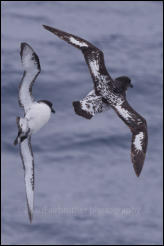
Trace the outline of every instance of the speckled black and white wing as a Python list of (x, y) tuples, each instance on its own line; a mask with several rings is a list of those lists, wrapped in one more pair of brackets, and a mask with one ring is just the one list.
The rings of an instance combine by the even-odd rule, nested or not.
[(104, 61), (104, 57), (103, 52), (93, 45), (87, 41), (81, 38), (71, 34), (62, 31), (51, 27), (49, 26), (43, 25), (44, 28), (51, 32), (75, 47), (81, 50), (82, 51), (84, 56), (93, 80), (95, 88), (95, 90), (98, 95), (103, 92), (104, 94), (107, 89), (107, 85), (112, 87), (113, 80), (112, 79), (106, 69)]
[(28, 212), (30, 222), (32, 222), (33, 209), (34, 191), (34, 161), (32, 149), (31, 144), (31, 138), (30, 136), (24, 140), (20, 143), (20, 153), (24, 169), (24, 175), (25, 181), (26, 193)]
[(34, 101), (33, 97), (32, 96), (32, 89), (33, 83), (34, 83), (36, 78), (40, 72), (40, 64), (39, 59), (37, 55), (33, 50), (30, 45), (29, 45), (26, 43), (21, 43), (21, 50), (20, 52), (21, 60), (24, 71), (23, 77), (20, 83), (19, 90), (19, 103), (24, 109), (25, 113), (26, 113), (31, 105)]
[(132, 133), (131, 153), (131, 157), (135, 172), (137, 176), (139, 176), (143, 167), (147, 148), (148, 137), (147, 130), (147, 124), (145, 119), (140, 115), (130, 106), (126, 100), (124, 102), (120, 103), (119, 103), (113, 107), (115, 111), (116, 111), (118, 115), (125, 123), (130, 129)]
[(85, 118), (90, 119), (96, 114), (99, 113), (103, 112), (110, 109), (110, 105), (106, 103), (104, 103), (101, 96), (98, 96), (96, 95), (94, 90), (92, 90), (86, 97), (79, 101), (74, 101), (73, 104), (76, 115), (77, 114)]

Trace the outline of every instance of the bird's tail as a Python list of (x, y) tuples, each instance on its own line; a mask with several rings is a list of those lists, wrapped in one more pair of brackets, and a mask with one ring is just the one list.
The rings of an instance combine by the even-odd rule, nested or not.
[(76, 114), (81, 116), (87, 119), (90, 119), (94, 116), (87, 110), (83, 109), (81, 104), (80, 101), (75, 101), (71, 104), (73, 104), (74, 110)]

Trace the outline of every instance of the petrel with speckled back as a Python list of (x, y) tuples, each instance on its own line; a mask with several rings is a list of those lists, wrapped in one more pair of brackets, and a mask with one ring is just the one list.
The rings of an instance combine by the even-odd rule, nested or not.
[(148, 138), (147, 129), (147, 125), (146, 120), (131, 107), (127, 101), (126, 96), (126, 91), (128, 87), (132, 87), (131, 80), (126, 76), (122, 76), (115, 79), (112, 79), (105, 66), (103, 52), (89, 42), (81, 38), (71, 34), (49, 26), (43, 25), (45, 29), (51, 32), (75, 47), (81, 50), (84, 56), (86, 62), (89, 68), (90, 73), (94, 84), (94, 88), (86, 97), (79, 101), (74, 101), (73, 103), (74, 109), (77, 114), (86, 118), (90, 119), (97, 113), (103, 112), (111, 107), (130, 129), (132, 133), (131, 154), (131, 158), (136, 175), (139, 176), (143, 167), (144, 162), (147, 148)]

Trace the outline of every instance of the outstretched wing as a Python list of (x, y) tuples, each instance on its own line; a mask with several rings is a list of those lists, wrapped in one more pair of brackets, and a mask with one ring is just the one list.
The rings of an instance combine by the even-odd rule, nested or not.
[(25, 185), (26, 189), (26, 193), (28, 212), (30, 222), (32, 222), (33, 209), (34, 191), (34, 161), (32, 149), (31, 144), (31, 137), (28, 137), (20, 143), (20, 153), (24, 169)]
[(64, 40), (75, 47), (81, 50), (83, 53), (94, 83), (96, 93), (99, 93), (107, 84), (112, 86), (112, 81), (113, 81), (106, 69), (104, 61), (104, 57), (103, 52), (93, 45), (87, 41), (81, 38), (71, 34), (62, 31), (51, 27), (49, 26), (43, 25), (44, 28), (56, 35), (60, 38)]
[(76, 115), (77, 114), (88, 119), (91, 119), (96, 113), (100, 113), (109, 109), (110, 109), (110, 105), (104, 102), (103, 101), (102, 97), (96, 95), (94, 90), (92, 90), (86, 97), (79, 101), (74, 101), (73, 104)]
[(34, 100), (32, 96), (32, 89), (33, 83), (34, 83), (36, 78), (40, 72), (40, 64), (39, 59), (37, 55), (33, 50), (30, 45), (29, 45), (26, 43), (21, 43), (21, 50), (20, 52), (21, 60), (24, 71), (23, 77), (20, 83), (19, 90), (19, 104), (24, 108), (25, 112), (26, 113), (33, 102)]
[(139, 176), (143, 167), (147, 148), (148, 139), (147, 128), (147, 124), (145, 119), (140, 115), (130, 106), (126, 100), (121, 104), (119, 104), (113, 107), (115, 111), (116, 111), (118, 115), (125, 123), (130, 129), (132, 133), (131, 153), (131, 158), (136, 175)]

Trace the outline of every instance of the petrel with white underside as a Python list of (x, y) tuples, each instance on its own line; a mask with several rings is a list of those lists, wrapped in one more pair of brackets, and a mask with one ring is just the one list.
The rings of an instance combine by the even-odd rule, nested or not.
[(19, 102), (20, 106), (24, 108), (24, 118), (17, 117), (16, 120), (18, 128), (18, 134), (14, 142), (14, 146), (19, 143), (20, 147), (20, 153), (24, 169), (25, 177), (25, 182), (26, 192), (28, 211), (30, 222), (32, 222), (33, 209), (34, 191), (34, 159), (31, 144), (31, 135), (36, 132), (46, 124), (50, 118), (51, 112), (56, 113), (52, 107), (52, 103), (46, 100), (35, 101), (32, 95), (32, 87), (34, 83), (36, 78), (41, 71), (39, 59), (37, 55), (33, 50), (29, 44), (25, 43), (21, 43), (21, 50), (20, 52), (22, 64), (24, 71), (23, 77), (20, 83), (19, 90)]
[(131, 154), (131, 158), (136, 175), (139, 176), (143, 167), (144, 162), (147, 148), (148, 137), (147, 130), (147, 125), (146, 120), (131, 107), (128, 103), (126, 97), (126, 91), (128, 87), (132, 87), (131, 80), (126, 76), (117, 77), (114, 81), (105, 67), (104, 58), (103, 52), (96, 47), (92, 44), (85, 40), (81, 38), (71, 34), (49, 26), (43, 25), (44, 28), (51, 32), (75, 47), (81, 50), (83, 54), (93, 80), (94, 85), (94, 89), (84, 98), (82, 100), (73, 102), (74, 109), (77, 114), (82, 116), (90, 120), (94, 115), (94, 114), (102, 112), (111, 107), (130, 129), (132, 133)]

